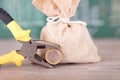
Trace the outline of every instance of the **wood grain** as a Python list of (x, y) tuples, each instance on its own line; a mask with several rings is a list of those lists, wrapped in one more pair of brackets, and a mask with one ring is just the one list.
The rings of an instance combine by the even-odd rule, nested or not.
[[(94, 40), (96, 45), (98, 46), (99, 53), (102, 58), (102, 61), (98, 63), (90, 64), (65, 64), (57, 65), (55, 68), (51, 69), (44, 68), (44, 67), (31, 64), (30, 63), (30, 62), (26, 60), (26, 61), (23, 62), (23, 66), (21, 67), (17, 67), (13, 64), (3, 65), (5, 66), (0, 66), (0, 80), (39, 80), (37, 79), (42, 80), (120, 80), (120, 40), (118, 39), (97, 39), (95, 40)], [(20, 45), (21, 44), (14, 42), (16, 41), (8, 40), (1, 40), (0, 43), (1, 44), (0, 47), (1, 52), (6, 52), (8, 47), (8, 50), (13, 49)]]

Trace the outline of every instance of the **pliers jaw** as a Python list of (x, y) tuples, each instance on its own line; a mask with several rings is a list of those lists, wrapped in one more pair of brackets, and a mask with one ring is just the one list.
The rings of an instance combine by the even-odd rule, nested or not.
[(53, 65), (50, 64), (45, 61), (45, 59), (40, 56), (36, 54), (32, 57), (28, 57), (28, 60), (32, 62), (34, 64), (41, 65), (47, 68), (53, 68)]
[(38, 55), (37, 52), (38, 49), (44, 49), (48, 50), (51, 49), (55, 49), (59, 50), (60, 48), (60, 46), (56, 44), (50, 43), (45, 41), (37, 40), (31, 40), (27, 42), (23, 42), (19, 41), (23, 44), (20, 51), (19, 49), (17, 52), (25, 57), (29, 58), (27, 59), (29, 60), (33, 63), (40, 65), (44, 65), (42, 66), (49, 68), (53, 68), (53, 66), (45, 61), (45, 59)]

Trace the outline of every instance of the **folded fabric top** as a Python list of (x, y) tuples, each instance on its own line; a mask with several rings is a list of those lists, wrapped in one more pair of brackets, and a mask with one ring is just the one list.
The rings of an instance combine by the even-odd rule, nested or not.
[(32, 3), (41, 11), (49, 17), (61, 16), (59, 17), (63, 18), (69, 18), (73, 16), (74, 16), (75, 12), (79, 2), (81, 1), (79, 0), (33, 0), (33, 2)]

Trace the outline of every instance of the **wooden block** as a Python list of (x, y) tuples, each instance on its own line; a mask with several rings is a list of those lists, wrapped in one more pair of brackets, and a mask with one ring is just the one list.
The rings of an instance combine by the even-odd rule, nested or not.
[(60, 63), (61, 59), (62, 59), (61, 52), (59, 50), (53, 49), (48, 50), (45, 54), (45, 57), (46, 61), (50, 64), (55, 65), (59, 63)]

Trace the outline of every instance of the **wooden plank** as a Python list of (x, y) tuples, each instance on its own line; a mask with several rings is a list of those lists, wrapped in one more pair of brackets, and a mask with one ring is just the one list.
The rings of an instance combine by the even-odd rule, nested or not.
[[(99, 53), (102, 58), (102, 61), (98, 63), (90, 64), (67, 64), (57, 65), (55, 68), (51, 69), (47, 69), (41, 66), (31, 64), (28, 60), (27, 62), (27, 60), (23, 62), (23, 66), (21, 67), (17, 67), (13, 64), (11, 64), (0, 66), (0, 80), (32, 80), (36, 80), (40, 79), (45, 80), (82, 80), (80, 79), (89, 80), (120, 80), (120, 50), (119, 52), (120, 44), (119, 46), (120, 42), (119, 38), (118, 40), (114, 39), (116, 40), (104, 39), (106, 40), (95, 40), (95, 44), (97, 45), (99, 49)], [(12, 46), (11, 44), (13, 43), (13, 45), (15, 44), (14, 48), (15, 47), (17, 46), (14, 41), (2, 40), (4, 41), (0, 41), (1, 43), (7, 45), (8, 43), (8, 47)], [(5, 48), (4, 50), (6, 51)], [(1, 45), (0, 47), (1, 49)]]

